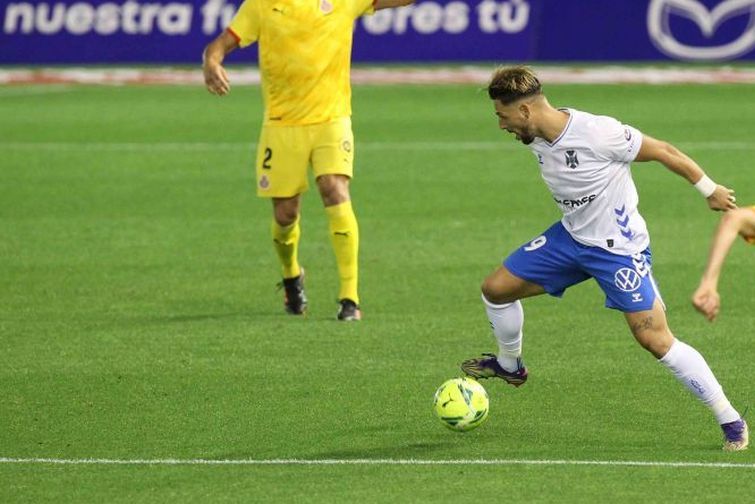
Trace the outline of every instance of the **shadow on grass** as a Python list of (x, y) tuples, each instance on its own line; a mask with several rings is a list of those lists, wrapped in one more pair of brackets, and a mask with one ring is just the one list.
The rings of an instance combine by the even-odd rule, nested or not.
[(362, 447), (347, 448), (339, 450), (331, 450), (312, 453), (302, 454), (300, 458), (307, 459), (335, 459), (339, 460), (344, 459), (424, 459), (435, 453), (445, 453), (454, 446), (454, 443), (442, 441), (434, 441), (430, 442), (419, 442), (411, 443), (401, 446), (394, 446), (374, 447), (370, 448)]
[(453, 442), (433, 441), (431, 442), (417, 442), (399, 446), (367, 447), (346, 447), (342, 449), (319, 451), (303, 451), (298, 453), (278, 454), (271, 456), (262, 456), (243, 451), (218, 454), (210, 457), (214, 459), (226, 459), (231, 460), (254, 459), (321, 460), (355, 460), (368, 459), (372, 460), (387, 459), (422, 459), (433, 458), (432, 454), (441, 454), (436, 458), (443, 458), (443, 454), (447, 453), (453, 446)]

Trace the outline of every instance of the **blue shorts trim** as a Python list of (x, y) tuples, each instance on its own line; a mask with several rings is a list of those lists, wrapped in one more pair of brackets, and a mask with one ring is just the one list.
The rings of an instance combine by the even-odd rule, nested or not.
[(652, 274), (652, 255), (649, 247), (640, 253), (628, 256), (614, 254), (599, 247), (587, 246), (575, 241), (559, 221), (538, 237), (514, 251), (503, 263), (511, 273), (529, 282), (542, 286), (547, 293), (560, 298), (567, 288), (591, 278), (595, 279), (606, 296), (605, 306), (625, 312), (633, 312), (651, 310), (656, 298), (663, 302)]

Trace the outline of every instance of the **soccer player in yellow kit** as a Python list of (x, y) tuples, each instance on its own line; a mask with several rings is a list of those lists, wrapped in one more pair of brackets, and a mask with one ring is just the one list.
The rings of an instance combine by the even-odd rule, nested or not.
[(755, 206), (750, 206), (728, 211), (722, 217), (713, 239), (706, 268), (699, 285), (692, 298), (692, 302), (695, 308), (709, 320), (713, 321), (719, 313), (720, 307), (720, 297), (717, 289), (720, 275), (725, 259), (738, 234), (749, 243), (755, 245)]
[(359, 235), (357, 222), (351, 203), (349, 184), (353, 174), (354, 140), (351, 127), (350, 62), (354, 23), (358, 17), (380, 9), (408, 5), (413, 0), (245, 0), (227, 29), (206, 47), (203, 56), (204, 82), (211, 93), (222, 96), (230, 91), (229, 79), (222, 65), (225, 56), (235, 49), (257, 42), (265, 111), (256, 160), (257, 194), (273, 201), (272, 237), (282, 268), (286, 312), (297, 315), (304, 314), (307, 308), (302, 269), (297, 256), (300, 231), (299, 227), (301, 194), (308, 189), (307, 169), (311, 165), (329, 222), (330, 235), (336, 258), (340, 281), (338, 320), (353, 321), (361, 318), (357, 288)]

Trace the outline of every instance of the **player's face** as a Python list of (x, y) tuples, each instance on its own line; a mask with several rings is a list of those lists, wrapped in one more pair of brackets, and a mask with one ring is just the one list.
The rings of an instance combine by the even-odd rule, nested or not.
[(535, 137), (531, 130), (530, 117), (528, 111), (523, 107), (521, 102), (516, 102), (511, 104), (505, 105), (498, 100), (494, 100), (495, 113), (498, 118), (499, 127), (515, 135), (516, 139), (526, 145), (531, 144)]

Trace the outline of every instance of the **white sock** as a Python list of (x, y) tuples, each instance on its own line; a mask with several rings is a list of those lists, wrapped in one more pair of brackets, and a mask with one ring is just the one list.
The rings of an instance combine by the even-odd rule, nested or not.
[(499, 305), (490, 303), (483, 294), (482, 298), (485, 305), (486, 312), (499, 346), (498, 363), (507, 371), (513, 372), (517, 370), (517, 358), (521, 356), (522, 344), (523, 310), (520, 301)]
[(676, 339), (667, 353), (658, 361), (671, 370), (676, 377), (681, 382), (707, 406), (712, 410), (719, 424), (729, 423), (738, 420), (740, 416), (727, 399), (720, 384), (716, 379), (708, 365), (700, 353), (692, 347)]

